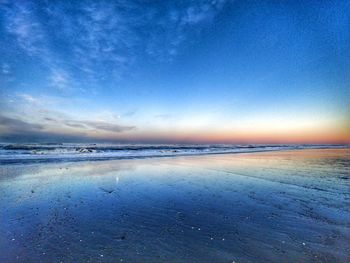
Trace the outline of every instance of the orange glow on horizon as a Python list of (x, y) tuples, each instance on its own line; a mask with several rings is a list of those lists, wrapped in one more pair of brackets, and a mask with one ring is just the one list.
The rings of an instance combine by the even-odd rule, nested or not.
[(180, 143), (229, 144), (239, 143), (246, 144), (258, 143), (265, 144), (263, 143), (300, 144), (350, 144), (350, 134), (347, 130), (339, 131), (322, 130), (324, 131), (298, 131), (288, 132), (261, 132), (257, 131), (245, 132), (210, 132), (205, 133), (195, 132), (163, 132), (145, 133), (133, 136), (127, 135), (118, 138), (110, 137), (111, 140), (159, 143)]

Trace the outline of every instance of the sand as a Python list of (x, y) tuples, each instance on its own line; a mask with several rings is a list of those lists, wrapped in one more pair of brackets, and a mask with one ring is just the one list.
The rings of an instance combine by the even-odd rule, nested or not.
[(350, 262), (350, 149), (328, 149), (238, 154), (228, 154), (201, 156), (65, 163), (6, 165), (0, 166), (0, 262), (191, 262)]

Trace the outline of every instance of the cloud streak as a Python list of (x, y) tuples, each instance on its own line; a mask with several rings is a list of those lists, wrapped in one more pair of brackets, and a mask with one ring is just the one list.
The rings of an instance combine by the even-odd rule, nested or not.
[[(87, 120), (77, 118), (68, 113), (51, 109), (46, 107), (55, 104), (54, 100), (59, 101), (57, 98), (48, 98), (34, 97), (28, 94), (22, 93), (10, 99), (7, 104), (0, 105), (1, 112), (0, 115), (0, 139), (13, 138), (17, 140), (22, 136), (26, 138), (30, 137), (35, 138), (59, 138), (92, 139), (105, 138), (118, 138), (119, 135), (131, 132), (137, 128), (133, 125), (126, 125), (118, 123), (118, 119), (109, 119), (106, 113), (99, 114)], [(103, 116), (107, 117), (105, 120)]]
[(57, 123), (61, 123), (67, 126), (74, 128), (88, 129), (92, 129), (106, 131), (116, 133), (118, 133), (135, 129), (135, 126), (127, 126), (119, 125), (114, 123), (110, 123), (101, 121), (85, 121), (69, 120), (65, 120), (61, 121), (57, 120)]
[[(81, 136), (81, 139), (88, 138), (92, 139), (95, 138), (96, 132), (101, 133), (106, 135), (117, 134), (133, 130), (136, 126), (127, 126), (101, 121), (87, 121), (73, 120), (57, 119), (50, 117), (45, 117), (41, 124), (20, 119), (19, 117), (9, 117), (4, 115), (0, 115), (0, 138), (9, 138), (21, 136), (32, 136), (33, 138), (40, 137), (44, 135), (50, 137), (64, 136), (73, 137)], [(55, 129), (55, 127), (59, 127), (59, 129)], [(64, 129), (64, 127), (68, 127), (68, 129)]]
[(34, 123), (30, 123), (19, 119), (8, 117), (1, 115), (0, 116), (0, 126), (1, 126), (7, 130), (12, 133), (25, 133), (30, 132), (41, 131), (43, 128), (43, 126), (39, 124)]

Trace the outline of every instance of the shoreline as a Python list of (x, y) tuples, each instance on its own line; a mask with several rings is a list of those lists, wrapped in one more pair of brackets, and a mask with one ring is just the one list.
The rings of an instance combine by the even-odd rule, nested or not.
[(169, 154), (163, 154), (145, 155), (137, 156), (139, 155), (111, 156), (92, 156), (86, 155), (82, 156), (76, 155), (78, 156), (62, 157), (64, 156), (56, 157), (42, 157), (42, 158), (36, 156), (36, 158), (10, 158), (0, 159), (0, 165), (28, 165), (33, 164), (56, 163), (72, 163), (89, 161), (96, 162), (102, 161), (125, 160), (140, 160), (144, 159), (165, 158), (183, 157), (198, 156), (202, 156), (234, 154), (249, 154), (269, 152), (297, 151), (306, 150), (315, 150), (350, 149), (350, 145), (340, 145), (336, 146), (332, 145), (333, 146), (312, 146), (305, 148), (287, 148), (275, 149), (261, 149), (245, 151), (238, 151), (210, 152), (185, 153)]

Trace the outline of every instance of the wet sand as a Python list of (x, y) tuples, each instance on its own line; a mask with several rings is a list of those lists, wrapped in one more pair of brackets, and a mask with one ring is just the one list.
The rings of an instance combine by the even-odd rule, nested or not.
[(350, 262), (350, 149), (328, 149), (238, 154), (228, 154), (201, 156), (71, 163), (11, 165), (0, 166), (0, 262), (199, 262)]

